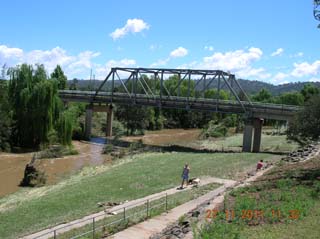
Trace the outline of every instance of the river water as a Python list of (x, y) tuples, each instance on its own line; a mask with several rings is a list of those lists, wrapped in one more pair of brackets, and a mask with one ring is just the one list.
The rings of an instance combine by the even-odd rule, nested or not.
[[(110, 155), (106, 155), (100, 154), (103, 148), (106, 140), (105, 138), (92, 138), (90, 142), (82, 141), (72, 141), (75, 148), (79, 153), (78, 155), (66, 156), (62, 158), (48, 159), (41, 159), (39, 163), (39, 167), (44, 170), (47, 176), (47, 184), (53, 184), (66, 177), (80, 170), (86, 166), (95, 166), (107, 163), (111, 161)], [(7, 153), (0, 153), (0, 197), (13, 193), (19, 190), (19, 184), (23, 177), (26, 164), (32, 160), (33, 153), (23, 153), (19, 154)], [(137, 136), (123, 137), (122, 140), (132, 142), (141, 139), (144, 144), (156, 145), (183, 144), (196, 141), (198, 138), (200, 131), (197, 129), (188, 130), (178, 129), (166, 129), (164, 130), (147, 132), (145, 136)]]

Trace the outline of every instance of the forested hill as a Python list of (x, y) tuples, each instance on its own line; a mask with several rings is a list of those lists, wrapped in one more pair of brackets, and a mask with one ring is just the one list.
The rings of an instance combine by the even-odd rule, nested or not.
[[(260, 81), (255, 81), (240, 79), (238, 79), (239, 82), (243, 89), (249, 94), (255, 94), (264, 88), (268, 90), (272, 95), (279, 95), (286, 92), (300, 91), (302, 90), (304, 85), (308, 83), (310, 83), (314, 85), (319, 88), (320, 88), (320, 82), (298, 82), (279, 85), (275, 85)], [(75, 81), (73, 80), (69, 80), (68, 82), (68, 86), (76, 85), (77, 90), (78, 89), (96, 89), (103, 82), (97, 80), (93, 81), (87, 80), (79, 80)], [(212, 88), (217, 88), (217, 81), (215, 81), (209, 86)], [(115, 82), (115, 85), (119, 85), (121, 83), (119, 82)]]
[(275, 85), (267, 83), (260, 81), (255, 81), (239, 79), (238, 80), (243, 89), (249, 94), (254, 94), (258, 92), (263, 88), (267, 89), (273, 95), (279, 95), (286, 92), (301, 91), (305, 85), (309, 83), (316, 86), (316, 87), (320, 88), (320, 82), (297, 82), (279, 85)]

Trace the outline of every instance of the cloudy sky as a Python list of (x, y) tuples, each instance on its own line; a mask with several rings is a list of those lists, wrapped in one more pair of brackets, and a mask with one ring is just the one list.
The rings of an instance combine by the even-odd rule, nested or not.
[(104, 79), (111, 67), (144, 67), (210, 69), (220, 69), (236, 74), (236, 77), (253, 80), (259, 80), (275, 84), (302, 81), (320, 81), (320, 31), (317, 27), (318, 23), (313, 17), (313, 0), (275, 0), (263, 1), (241, 0), (222, 1), (214, 0), (180, 1), (163, 1), (83, 0), (57, 0), (53, 1), (29, 0), (23, 1), (22, 0), (1, 1), (0, 28), (0, 65), (12, 66), (23, 63), (36, 64), (44, 64), (49, 73), (59, 63), (69, 78), (89, 78), (91, 68), (97, 79)]

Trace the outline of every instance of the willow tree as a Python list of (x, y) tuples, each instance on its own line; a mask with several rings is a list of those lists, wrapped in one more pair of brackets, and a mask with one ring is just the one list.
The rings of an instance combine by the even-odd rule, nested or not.
[(58, 82), (58, 89), (61, 89), (62, 90), (66, 88), (67, 84), (67, 78), (64, 73), (60, 66), (61, 65), (57, 65), (53, 72), (51, 73), (51, 77), (52, 79), (56, 79)]
[(10, 149), (10, 145), (11, 125), (11, 118), (9, 102), (8, 97), (8, 85), (6, 80), (1, 80), (0, 78), (0, 151), (9, 151)]
[(13, 134), (13, 142), (17, 145), (24, 147), (36, 147), (42, 144), (48, 143), (48, 135), (55, 127), (63, 109), (62, 104), (58, 96), (58, 82), (55, 80), (49, 80), (43, 65), (37, 65), (35, 68), (30, 65), (23, 64), (9, 70), (10, 79), (9, 84), (9, 96), (13, 111), (13, 119), (15, 123)]
[(59, 118), (57, 122), (57, 131), (59, 136), (59, 140), (61, 144), (66, 145), (70, 145), (71, 143), (73, 129), (72, 120), (72, 116), (68, 111), (64, 111), (66, 112), (61, 113)]

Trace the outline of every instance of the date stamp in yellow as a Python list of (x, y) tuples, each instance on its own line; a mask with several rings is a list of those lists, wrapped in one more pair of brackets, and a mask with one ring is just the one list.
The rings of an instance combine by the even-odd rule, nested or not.
[(226, 220), (230, 221), (231, 220), (237, 219), (248, 220), (262, 220), (267, 217), (271, 217), (273, 219), (280, 219), (287, 218), (292, 220), (296, 220), (299, 219), (300, 215), (300, 211), (295, 209), (289, 210), (285, 213), (278, 209), (272, 209), (267, 211), (263, 210), (258, 210), (254, 209), (254, 210), (249, 209), (241, 210), (242, 211), (228, 210), (221, 211), (214, 209), (207, 209), (206, 212), (205, 218), (208, 219), (214, 219), (223, 214)]

